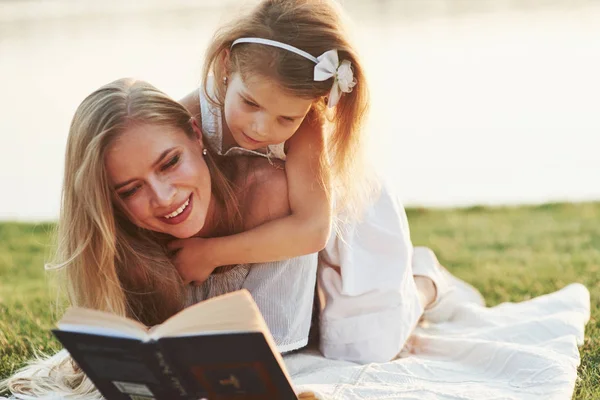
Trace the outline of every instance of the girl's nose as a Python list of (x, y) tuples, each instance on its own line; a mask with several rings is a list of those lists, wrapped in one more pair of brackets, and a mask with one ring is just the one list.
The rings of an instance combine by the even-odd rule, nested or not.
[(266, 115), (258, 115), (254, 121), (253, 128), (253, 130), (256, 135), (260, 137), (268, 137), (269, 133), (270, 126), (269, 117)]

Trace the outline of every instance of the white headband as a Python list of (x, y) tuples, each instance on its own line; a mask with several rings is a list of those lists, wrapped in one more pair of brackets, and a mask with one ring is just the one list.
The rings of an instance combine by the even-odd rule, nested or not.
[(293, 46), (273, 40), (252, 37), (242, 38), (236, 40), (232, 43), (231, 48), (237, 44), (244, 43), (256, 43), (281, 48), (301, 56), (315, 63), (313, 80), (318, 81), (324, 81), (333, 77), (334, 81), (332, 88), (329, 95), (328, 107), (333, 107), (337, 104), (343, 93), (350, 93), (356, 84), (356, 80), (354, 79), (350, 61), (346, 59), (340, 63), (337, 50), (330, 50), (324, 53), (320, 57), (315, 57), (308, 53)]

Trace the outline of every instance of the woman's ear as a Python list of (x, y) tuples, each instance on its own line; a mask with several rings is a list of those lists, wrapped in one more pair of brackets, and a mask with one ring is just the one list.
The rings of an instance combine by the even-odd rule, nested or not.
[(193, 129), (196, 135), (196, 137), (201, 143), (202, 141), (203, 137), (201, 128), (200, 128), (196, 119), (194, 118), (192, 118), (191, 123)]
[(203, 135), (201, 129), (198, 124), (196, 119), (192, 117), (191, 122), (192, 128), (196, 135), (196, 139), (199, 145), (203, 155), (206, 156), (207, 151), (204, 145), (203, 140)]

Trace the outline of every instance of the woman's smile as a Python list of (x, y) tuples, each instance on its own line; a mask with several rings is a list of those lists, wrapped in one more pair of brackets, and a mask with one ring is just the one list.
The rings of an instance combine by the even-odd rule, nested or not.
[(180, 223), (185, 221), (190, 214), (193, 208), (193, 194), (191, 194), (185, 201), (182, 205), (178, 207), (173, 211), (163, 216), (159, 217), (163, 222), (172, 225), (176, 225)]

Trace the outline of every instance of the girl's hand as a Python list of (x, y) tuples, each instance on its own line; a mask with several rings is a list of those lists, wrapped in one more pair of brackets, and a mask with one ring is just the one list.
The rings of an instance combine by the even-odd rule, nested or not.
[(210, 243), (211, 239), (197, 238), (187, 238), (189, 239), (174, 240), (168, 244), (168, 249), (172, 255), (171, 259), (185, 284), (193, 283), (195, 285), (199, 285), (205, 281), (218, 265), (213, 262), (208, 255), (211, 254), (210, 247)]

